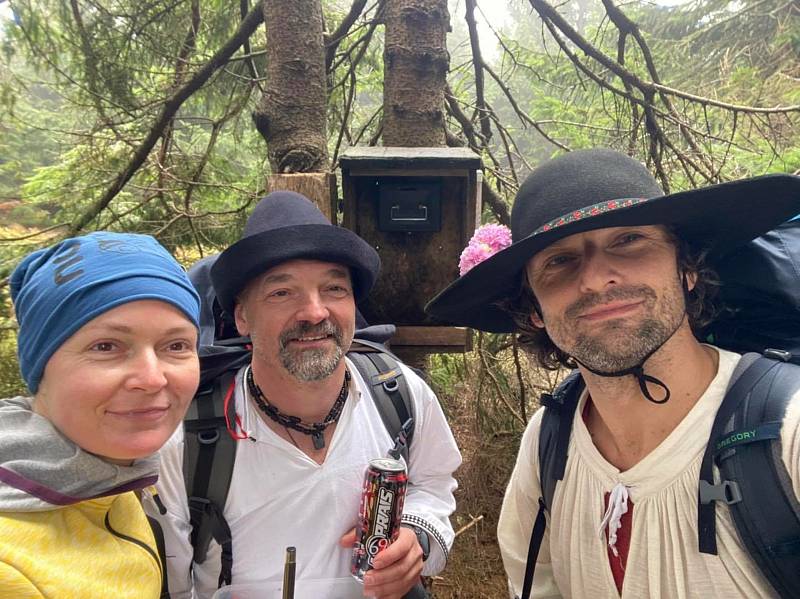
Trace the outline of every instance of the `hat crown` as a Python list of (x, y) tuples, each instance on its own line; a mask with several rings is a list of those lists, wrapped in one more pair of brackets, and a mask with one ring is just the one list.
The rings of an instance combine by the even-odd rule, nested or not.
[(316, 260), (349, 266), (353, 282), (353, 290), (356, 301), (363, 299), (375, 283), (380, 269), (380, 258), (373, 247), (350, 230), (333, 224), (312, 201), (299, 193), (288, 191), (274, 191), (263, 198), (255, 207), (247, 221), (241, 239), (223, 251), (210, 269), (211, 278), (218, 301), (225, 312), (232, 316), (238, 294), (255, 278), (278, 264), (294, 260)]
[(330, 221), (325, 217), (317, 206), (307, 198), (301, 194), (289, 191), (275, 191), (264, 197), (256, 206), (247, 221), (243, 233), (242, 238), (248, 237), (269, 231), (293, 226), (312, 225), (327, 225), (332, 226)]
[(540, 165), (532, 172), (519, 189), (512, 209), (511, 220), (512, 237), (515, 242), (524, 239), (546, 224), (570, 213), (608, 201), (632, 198), (652, 198), (662, 196), (663, 192), (652, 175), (641, 163), (622, 153), (606, 149), (593, 149), (570, 152)]

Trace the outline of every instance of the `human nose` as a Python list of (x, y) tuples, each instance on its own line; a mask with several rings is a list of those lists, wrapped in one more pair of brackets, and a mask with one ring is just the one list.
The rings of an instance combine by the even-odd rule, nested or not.
[(306, 321), (315, 324), (321, 322), (329, 317), (330, 313), (321, 296), (317, 293), (311, 293), (306, 296), (298, 310), (297, 316), (298, 320)]
[(611, 259), (601, 251), (594, 249), (587, 249), (582, 259), (580, 269), (578, 275), (580, 290), (583, 293), (601, 292), (611, 285), (617, 285), (620, 281), (620, 276)]
[(152, 393), (160, 390), (167, 384), (167, 380), (164, 367), (155, 350), (153, 349), (148, 349), (140, 352), (131, 363), (132, 371), (130, 375), (127, 379), (127, 385), (130, 390), (141, 390)]

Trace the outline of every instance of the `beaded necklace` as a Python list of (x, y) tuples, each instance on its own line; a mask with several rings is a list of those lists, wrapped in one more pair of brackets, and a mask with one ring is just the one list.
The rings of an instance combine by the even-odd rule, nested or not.
[(295, 430), (311, 437), (315, 451), (325, 448), (324, 431), (328, 426), (338, 421), (348, 395), (350, 375), (346, 369), (344, 381), (338, 396), (326, 417), (320, 422), (306, 424), (298, 417), (283, 413), (269, 402), (259, 386), (255, 383), (252, 372), (252, 368), (248, 368), (246, 378), (250, 392), (258, 408), (271, 419), (286, 428)]

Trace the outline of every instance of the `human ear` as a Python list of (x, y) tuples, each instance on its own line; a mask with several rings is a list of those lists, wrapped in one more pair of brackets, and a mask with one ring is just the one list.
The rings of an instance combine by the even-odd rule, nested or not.
[(697, 283), (698, 276), (696, 272), (692, 271), (684, 274), (685, 280), (685, 284), (688, 291), (692, 291)]
[(538, 309), (534, 309), (531, 313), (530, 318), (531, 322), (535, 327), (543, 329), (545, 327), (544, 322), (539, 313)]
[(247, 336), (249, 333), (249, 326), (245, 309), (242, 303), (237, 301), (234, 310), (234, 318), (237, 330), (241, 336)]

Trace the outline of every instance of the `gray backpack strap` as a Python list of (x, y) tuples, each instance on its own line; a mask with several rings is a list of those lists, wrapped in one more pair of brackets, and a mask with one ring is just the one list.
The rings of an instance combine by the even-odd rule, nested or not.
[(553, 394), (543, 394), (539, 400), (545, 408), (540, 428), (538, 449), (539, 465), (539, 478), (542, 495), (539, 499), (539, 507), (531, 534), (523, 583), (521, 599), (529, 599), (535, 568), (546, 527), (546, 512), (550, 510), (557, 482), (563, 479), (568, 455), (568, 451), (575, 411), (584, 387), (579, 371), (575, 370), (561, 383)]
[(784, 352), (767, 350), (763, 359), (756, 354), (745, 355), (718, 413), (704, 460), (710, 455), (719, 468), (721, 482), (717, 485), (701, 476), (699, 492), (700, 507), (704, 510), (698, 516), (701, 527), (699, 531), (700, 550), (707, 553), (716, 550), (715, 527), (709, 518), (717, 501), (722, 501), (728, 505), (741, 542), (778, 595), (784, 598), (800, 596), (800, 506), (781, 456), (780, 432), (788, 403), (800, 389), (800, 367), (780, 361), (792, 357)]
[[(348, 352), (348, 357), (356, 367), (364, 380), (370, 388), (371, 394), (385, 427), (394, 441), (395, 448), (409, 464), (408, 453), (414, 432), (414, 406), (408, 386), (396, 356), (383, 348), (359, 339), (354, 342), (364, 347)], [(418, 582), (402, 599), (423, 599), (431, 596), (422, 584)]]
[(215, 539), (222, 549), (222, 563), (219, 585), (231, 584), (232, 550), (231, 533), (223, 514), (232, 476), (236, 451), (236, 442), (228, 432), (224, 407), (226, 397), (231, 394), (228, 409), (228, 417), (232, 423), (235, 418), (235, 409), (232, 394), (234, 390), (236, 370), (231, 370), (221, 375), (208, 387), (198, 392), (191, 404), (184, 421), (185, 444), (183, 470), (188, 499), (191, 525), (191, 542), (194, 552), (193, 561), (200, 564), (205, 561), (211, 539)]
[(371, 395), (383, 422), (392, 439), (396, 441), (404, 434), (405, 442), (401, 442), (399, 448), (401, 454), (408, 464), (408, 452), (414, 433), (414, 409), (408, 386), (397, 359), (392, 354), (381, 351), (352, 351), (347, 354), (371, 390)]

